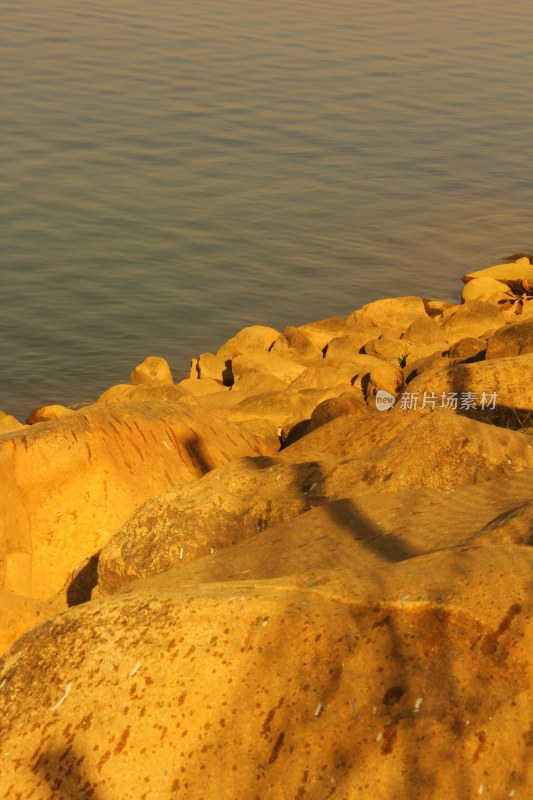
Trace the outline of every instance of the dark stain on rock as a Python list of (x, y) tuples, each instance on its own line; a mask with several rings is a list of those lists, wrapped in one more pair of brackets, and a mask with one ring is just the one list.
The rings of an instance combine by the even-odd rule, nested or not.
[(479, 742), (472, 760), (474, 764), (477, 762), (481, 753), (485, 750), (486, 740), (486, 735), (484, 730), (477, 732), (478, 743)]
[(387, 755), (391, 753), (393, 749), (394, 743), (397, 736), (397, 723), (391, 723), (386, 725), (383, 732), (383, 736), (381, 750), (382, 755)]
[(405, 693), (405, 691), (402, 687), (398, 686), (392, 686), (386, 691), (382, 701), (384, 705), (388, 706), (392, 706), (398, 703)]
[(122, 733), (121, 737), (115, 748), (114, 753), (119, 754), (124, 748), (128, 739), (130, 731), (130, 726), (127, 726)]
[(275, 743), (268, 763), (271, 764), (275, 763), (279, 755), (279, 753), (283, 745), (284, 741), (284, 732), (281, 732), (277, 738)]
[(522, 608), (520, 604), (516, 603), (511, 605), (506, 614), (495, 631), (488, 634), (482, 639), (481, 646), (481, 650), (484, 655), (490, 656), (495, 654), (498, 648), (498, 640), (508, 629), (517, 615), (521, 612)]
[(390, 614), (385, 615), (385, 616), (373, 623), (372, 628), (372, 630), (382, 627), (389, 624), (391, 620), (391, 618)]

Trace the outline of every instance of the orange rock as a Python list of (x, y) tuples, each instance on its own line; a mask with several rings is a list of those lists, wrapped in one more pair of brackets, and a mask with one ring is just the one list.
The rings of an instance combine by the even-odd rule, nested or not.
[(27, 424), (31, 425), (37, 423), (53, 420), (68, 414), (74, 413), (74, 410), (61, 405), (54, 404), (56, 405), (43, 406), (33, 410), (30, 416), (27, 420)]
[(55, 615), (55, 611), (49, 606), (32, 599), (8, 592), (0, 591), (0, 656), (10, 647), (13, 642), (29, 629)]
[(77, 563), (100, 548), (145, 499), (178, 483), (192, 481), (211, 469), (233, 458), (270, 451), (261, 438), (188, 405), (160, 402), (139, 403), (91, 405), (78, 412), (0, 439), (0, 572), (3, 588), (45, 601), (57, 592)]
[(12, 433), (16, 431), (21, 430), (27, 427), (27, 426), (19, 422), (13, 415), (9, 415), (2, 411), (0, 411), (0, 436)]
[(163, 358), (154, 356), (149, 356), (131, 372), (131, 380), (132, 384), (137, 385), (156, 386), (173, 383), (173, 379), (171, 371), (167, 361)]

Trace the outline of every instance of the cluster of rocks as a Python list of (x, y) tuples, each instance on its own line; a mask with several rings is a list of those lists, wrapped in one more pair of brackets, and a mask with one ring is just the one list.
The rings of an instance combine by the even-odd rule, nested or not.
[[(24, 424), (0, 412), (0, 653), (0, 798), (208, 798), (215, 784), (219, 798), (404, 798), (529, 797), (533, 786), (531, 570), (533, 559), (533, 295), (533, 266), (527, 256), (465, 276), (461, 305), (412, 296), (373, 301), (349, 315), (278, 330), (263, 326), (246, 327), (216, 351), (192, 360), (190, 376), (176, 384), (166, 360), (150, 356), (132, 372), (130, 384), (112, 386), (92, 405), (75, 410), (56, 405), (37, 408)], [(378, 400), (392, 398), (385, 413)]]

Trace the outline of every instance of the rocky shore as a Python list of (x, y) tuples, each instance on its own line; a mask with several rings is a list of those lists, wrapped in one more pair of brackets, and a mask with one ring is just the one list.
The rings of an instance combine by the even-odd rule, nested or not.
[(461, 304), (412, 296), (377, 300), (349, 314), (282, 330), (256, 325), (240, 331), (217, 351), (192, 359), (190, 377), (177, 383), (163, 358), (149, 357), (132, 371), (131, 384), (110, 387), (94, 404), (77, 409), (44, 405), (23, 422), (0, 412), (0, 798), (16, 799), (254, 800), (306, 799), (447, 800), (530, 798), (533, 791), (533, 266), (528, 256), (514, 256), (509, 262), (465, 275)]

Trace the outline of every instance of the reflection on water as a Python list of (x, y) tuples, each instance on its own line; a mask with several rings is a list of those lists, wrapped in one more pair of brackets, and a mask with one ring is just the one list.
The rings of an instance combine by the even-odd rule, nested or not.
[(108, 385), (127, 380), (132, 367), (150, 353), (166, 356), (178, 377), (187, 373), (189, 356), (214, 348), (245, 324), (262, 323), (280, 327), (326, 316), (343, 315), (365, 302), (384, 295), (458, 296), (458, 278), (465, 270), (490, 264), (511, 252), (532, 249), (532, 189), (528, 173), (533, 154), (533, 60), (531, 44), (533, 5), (527, 0), (504, 4), (497, 0), (436, 3), (431, 0), (270, 0), (199, 0), (189, 4), (158, 0), (116, 0), (110, 5), (99, 0), (0, 0), (3, 98), (0, 107), (0, 151), (3, 178), (0, 336), (0, 408), (23, 415), (38, 404), (90, 399)]

